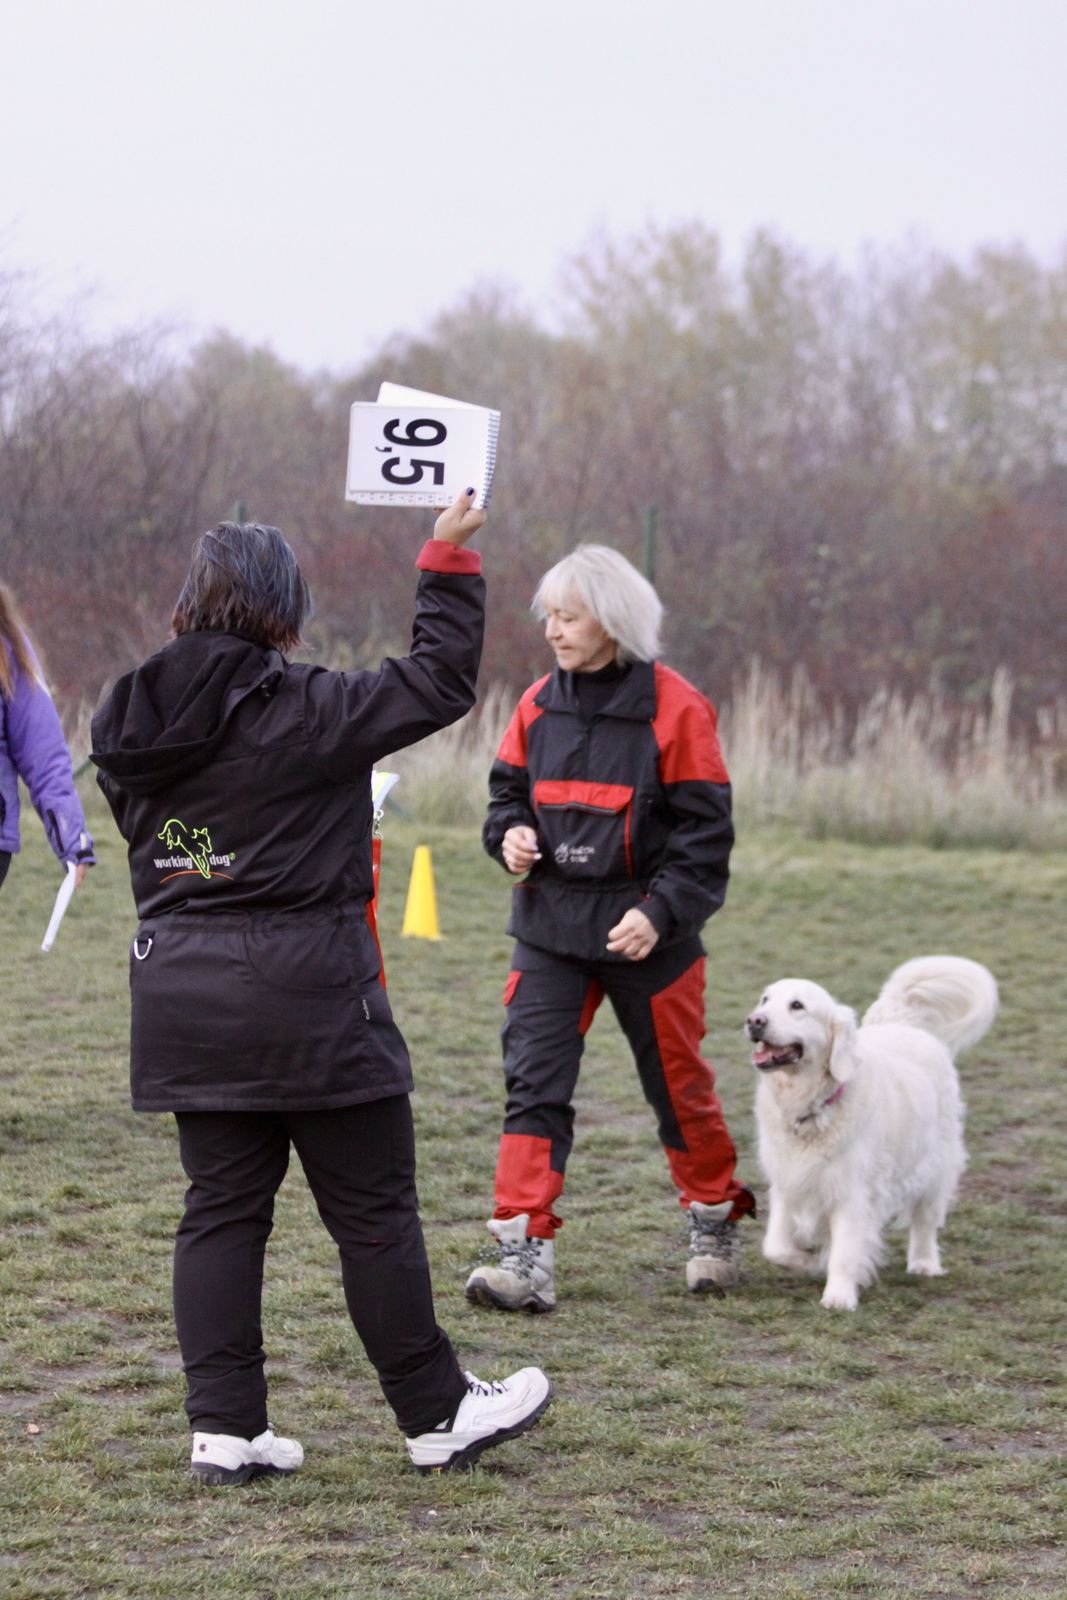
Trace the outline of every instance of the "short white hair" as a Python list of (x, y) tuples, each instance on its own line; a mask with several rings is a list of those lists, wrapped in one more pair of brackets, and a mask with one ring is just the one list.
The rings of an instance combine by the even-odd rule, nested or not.
[(541, 578), (532, 602), (533, 613), (542, 621), (550, 611), (577, 597), (615, 643), (620, 664), (634, 660), (650, 662), (660, 655), (660, 631), (664, 608), (652, 584), (619, 552), (601, 544), (580, 544), (557, 563)]

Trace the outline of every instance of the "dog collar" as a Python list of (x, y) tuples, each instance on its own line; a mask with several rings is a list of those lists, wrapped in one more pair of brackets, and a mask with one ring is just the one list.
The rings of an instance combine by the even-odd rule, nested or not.
[(828, 1097), (803, 1116), (796, 1119), (795, 1126), (799, 1126), (815, 1119), (821, 1111), (834, 1103), (842, 1097), (845, 1087), (845, 1083), (840, 1083)]

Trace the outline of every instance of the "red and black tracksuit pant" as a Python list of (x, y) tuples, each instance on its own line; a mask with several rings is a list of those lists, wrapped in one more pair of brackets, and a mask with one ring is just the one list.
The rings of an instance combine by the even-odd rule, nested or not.
[(659, 1135), (683, 1208), (694, 1200), (714, 1205), (730, 1199), (734, 1218), (754, 1211), (754, 1197), (735, 1177), (736, 1152), (716, 1094), (714, 1072), (698, 1048), (705, 1033), (704, 992), (705, 958), (698, 938), (653, 951), (644, 961), (585, 960), (518, 943), (505, 991), (506, 1016), (502, 1034), (507, 1101), (494, 1185), (494, 1217), (503, 1220), (528, 1213), (530, 1236), (551, 1238), (563, 1222), (553, 1208), (563, 1189), (566, 1164), (573, 1141), (573, 1101), (586, 1034), (601, 1001), (607, 995), (632, 1050), (644, 1094), (656, 1114)]

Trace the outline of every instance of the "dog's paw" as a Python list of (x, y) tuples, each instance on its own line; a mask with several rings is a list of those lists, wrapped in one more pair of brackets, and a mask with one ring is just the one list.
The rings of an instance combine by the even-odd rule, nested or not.
[(938, 1261), (928, 1260), (908, 1261), (907, 1270), (908, 1274), (929, 1277), (939, 1277), (945, 1275), (945, 1270)]
[(855, 1286), (845, 1283), (838, 1283), (832, 1284), (828, 1282), (821, 1299), (821, 1304), (824, 1308), (838, 1310), (852, 1311), (856, 1309), (858, 1304), (858, 1294)]
[(819, 1271), (819, 1265), (815, 1253), (797, 1249), (780, 1248), (770, 1249), (764, 1248), (763, 1253), (766, 1259), (776, 1266), (797, 1274), (808, 1275)]

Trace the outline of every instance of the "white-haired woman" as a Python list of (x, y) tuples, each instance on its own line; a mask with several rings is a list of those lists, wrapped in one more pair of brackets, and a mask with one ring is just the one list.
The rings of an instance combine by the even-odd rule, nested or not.
[(533, 600), (557, 665), (524, 693), (503, 737), (490, 777), (490, 805), (482, 837), (487, 851), (522, 881), (514, 888), (508, 931), (517, 941), (504, 999), (503, 1047), (507, 1102), (495, 1176), (495, 1205), (488, 1226), (499, 1246), (499, 1263), (476, 1268), (467, 1281), (468, 1299), (500, 1309), (551, 1310), (556, 1300), (554, 1237), (563, 1220), (555, 1212), (572, 1143), (573, 1101), (585, 1034), (602, 997), (608, 996), (630, 1045), (691, 1233), (686, 1278), (690, 1290), (720, 1292), (738, 1281), (738, 1219), (754, 1210), (753, 1195), (735, 1177), (735, 1152), (700, 1044), (705, 1031), (703, 923), (724, 901), (733, 836), (729, 782), (717, 739), (715, 709), (696, 688), (658, 660), (662, 605), (653, 587), (623, 556), (608, 547), (582, 544), (544, 575)]

